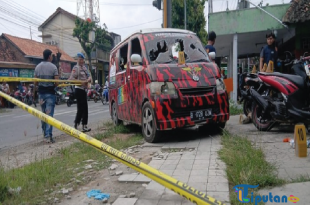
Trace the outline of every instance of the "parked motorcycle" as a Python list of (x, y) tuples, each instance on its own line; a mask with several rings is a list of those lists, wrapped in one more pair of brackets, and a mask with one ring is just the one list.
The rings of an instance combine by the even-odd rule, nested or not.
[(63, 93), (61, 88), (56, 87), (55, 89), (56, 99), (56, 105), (62, 104), (60, 103), (64, 101), (65, 101), (65, 97), (64, 93)]
[(92, 86), (89, 90), (88, 88), (87, 95), (87, 97), (88, 101), (92, 99), (93, 99), (96, 104), (99, 99), (100, 101), (100, 95)]
[(250, 74), (245, 72), (241, 74), (242, 80), (242, 85), (241, 83), (240, 88), (241, 98), (239, 99), (239, 103), (243, 103), (243, 109), (244, 115), (248, 116), (249, 113), (251, 113), (252, 105), (253, 101), (252, 97), (250, 93), (250, 88), (254, 89), (258, 91), (258, 93), (261, 93), (261, 88), (257, 74)]
[(109, 102), (108, 97), (108, 90), (107, 86), (104, 86), (104, 89), (103, 89), (101, 101), (102, 101), (103, 105), (107, 104)]
[(67, 106), (69, 107), (73, 104), (77, 102), (76, 100), (74, 87), (73, 86), (69, 86), (67, 89), (67, 94), (65, 98), (66, 102), (67, 102)]
[(252, 114), (252, 122), (258, 130), (267, 131), (271, 130), (277, 123), (293, 123), (302, 122), (306, 124), (306, 125), (310, 123), (310, 85), (309, 74), (307, 70), (310, 56), (306, 57), (302, 56), (300, 60), (294, 60), (292, 68), (294, 75), (274, 72), (275, 73), (258, 73), (258, 76), (260, 84), (263, 88), (263, 96), (254, 89), (250, 88), (250, 93), (253, 99)]
[(36, 102), (34, 97), (33, 94), (34, 85), (30, 85), (29, 89), (26, 95), (26, 102), (30, 107), (33, 103), (36, 108)]

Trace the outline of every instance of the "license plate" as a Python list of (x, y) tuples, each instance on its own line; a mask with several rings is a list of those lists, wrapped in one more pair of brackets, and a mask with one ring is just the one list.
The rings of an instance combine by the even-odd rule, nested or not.
[(69, 97), (65, 97), (65, 99), (69, 99)]
[(206, 109), (208, 110), (204, 110), (194, 111), (190, 112), (190, 117), (192, 121), (204, 120), (210, 118), (212, 115), (212, 109)]

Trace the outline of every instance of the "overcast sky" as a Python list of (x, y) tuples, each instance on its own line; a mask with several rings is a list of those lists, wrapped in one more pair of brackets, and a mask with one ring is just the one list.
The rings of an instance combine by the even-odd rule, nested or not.
[[(34, 40), (41, 41), (41, 39), (37, 36), (41, 34), (38, 30), (36, 25), (40, 25), (42, 23), (59, 7), (60, 7), (74, 14), (77, 14), (77, 0), (0, 0), (0, 33), (7, 33), (12, 35), (26, 38), (30, 38), (30, 25), (32, 29), (32, 37)], [(100, 24), (106, 23), (108, 31), (117, 33), (121, 35), (123, 39), (135, 31), (142, 28), (157, 28), (161, 27), (162, 19), (162, 11), (158, 11), (155, 7), (152, 6), (152, 0), (99, 0), (100, 14)], [(228, 4), (229, 9), (232, 10), (236, 8), (237, 4), (237, 0), (213, 0), (213, 8), (214, 12), (222, 11), (226, 10)], [(263, 6), (267, 3), (272, 4), (290, 3), (290, 0), (264, 0)], [(205, 17), (207, 17), (208, 11), (208, 5), (206, 2), (205, 11)], [(258, 4), (260, 0), (252, 0), (253, 3)]]

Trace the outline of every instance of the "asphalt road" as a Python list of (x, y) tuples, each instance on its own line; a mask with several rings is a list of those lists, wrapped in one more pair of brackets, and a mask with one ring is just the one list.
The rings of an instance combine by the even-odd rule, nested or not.
[[(20, 145), (37, 140), (43, 139), (42, 131), (41, 126), (41, 121), (37, 118), (23, 110), (20, 108), (16, 107), (13, 109), (8, 109), (8, 112), (4, 113), (0, 113), (0, 150)], [(109, 110), (108, 105), (103, 105), (100, 101), (95, 104), (93, 100), (88, 102), (89, 114), (89, 124), (95, 123), (106, 119), (110, 119)], [(57, 105), (56, 104), (54, 116), (58, 121), (59, 120), (69, 125), (73, 126), (73, 122), (75, 117), (76, 111), (76, 103), (69, 107), (65, 104)], [(54, 128), (53, 131), (53, 135), (56, 136), (62, 133), (62, 132)], [(38, 106), (37, 109), (40, 110)]]

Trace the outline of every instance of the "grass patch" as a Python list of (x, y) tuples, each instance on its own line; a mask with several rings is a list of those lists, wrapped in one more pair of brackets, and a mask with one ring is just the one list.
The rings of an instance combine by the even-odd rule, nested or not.
[[(108, 167), (111, 162), (110, 158), (101, 153), (87, 144), (81, 142), (77, 142), (65, 148), (59, 149), (56, 155), (48, 159), (38, 160), (35, 162), (20, 168), (4, 171), (0, 168), (0, 203), (13, 205), (18, 204), (49, 204), (53, 202), (54, 197), (62, 198), (62, 194), (57, 193), (63, 188), (74, 188), (82, 184), (87, 182), (82, 173), (88, 171), (83, 168), (87, 165), (91, 164), (94, 170), (100, 170)], [(125, 140), (119, 139), (111, 140), (109, 145), (117, 149), (122, 149), (141, 143), (142, 137), (140, 133), (136, 133)], [(98, 134), (95, 137), (100, 140), (112, 138), (115, 134), (124, 133), (129, 133), (134, 129), (130, 126), (123, 126), (113, 127), (111, 123), (105, 124), (107, 128), (106, 133)], [(8, 195), (8, 187), (13, 188), (22, 187), (20, 193)], [(43, 196), (48, 194), (53, 198), (49, 202), (47, 198)], [(94, 162), (85, 162), (91, 159), (96, 161)]]
[(302, 175), (297, 178), (293, 179), (288, 181), (288, 183), (297, 183), (306, 182), (310, 181), (310, 177), (307, 173), (307, 175)]
[(238, 107), (238, 105), (237, 105), (232, 101), (230, 101), (229, 104), (230, 108), (229, 106), (230, 111), (230, 115), (238, 115), (243, 114), (243, 109)]
[[(240, 184), (259, 185), (258, 189), (266, 187), (271, 187), (285, 184), (284, 180), (278, 178), (276, 172), (277, 171), (275, 166), (265, 160), (265, 157), (262, 149), (253, 147), (252, 143), (248, 139), (237, 136), (233, 136), (225, 131), (222, 137), (223, 148), (219, 151), (219, 155), (221, 159), (225, 162), (227, 167), (226, 172), (230, 185), (230, 200), (233, 205), (240, 205), (244, 203), (239, 202), (237, 198), (237, 194), (232, 190), (232, 187)], [(255, 204), (253, 203), (247, 203), (250, 204)]]

